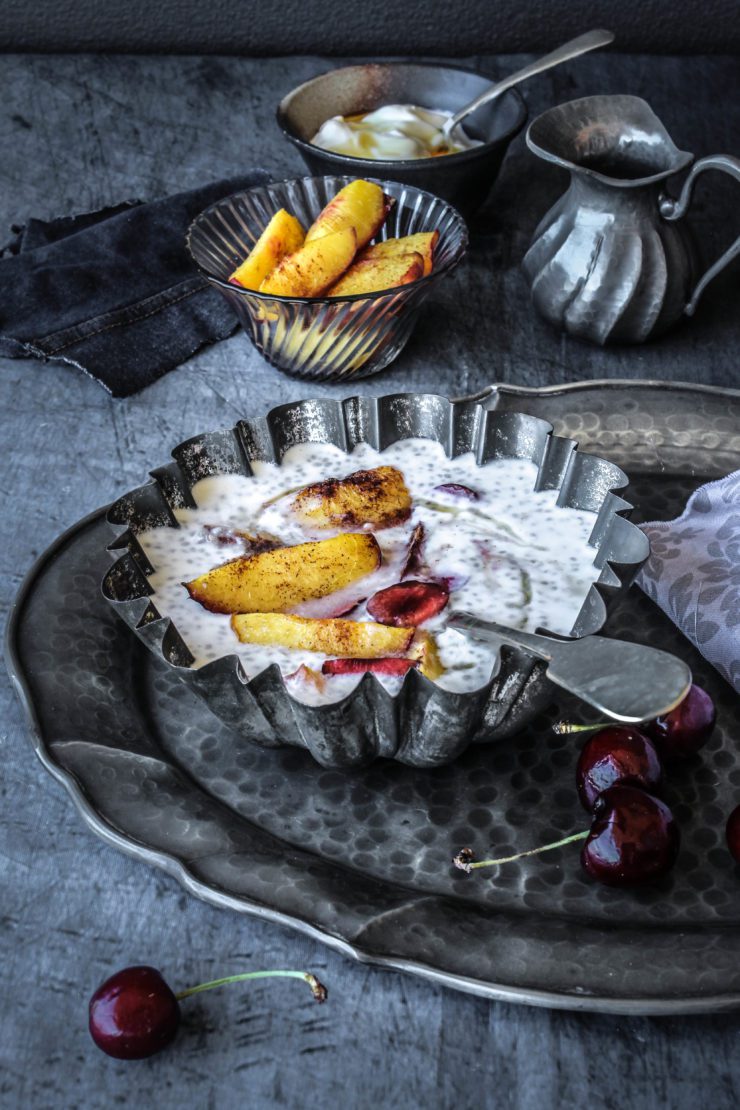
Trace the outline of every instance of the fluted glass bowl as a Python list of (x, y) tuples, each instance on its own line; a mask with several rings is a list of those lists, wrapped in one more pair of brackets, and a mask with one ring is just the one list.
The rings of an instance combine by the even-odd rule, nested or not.
[(461, 261), (468, 242), (466, 224), (454, 207), (425, 191), (395, 182), (377, 182), (397, 201), (374, 242), (421, 232), (439, 231), (433, 273), (414, 282), (385, 291), (341, 297), (293, 298), (263, 294), (228, 283), (228, 278), (249, 253), (272, 216), (281, 206), (294, 215), (307, 228), (336, 193), (354, 178), (329, 176), (301, 178), (246, 190), (213, 204), (194, 220), (187, 234), (187, 246), (194, 260), (210, 282), (224, 295), (259, 351), (273, 365), (290, 375), (309, 380), (341, 380), (369, 376), (385, 368), (402, 350), (411, 333), (422, 304), (437, 283)]

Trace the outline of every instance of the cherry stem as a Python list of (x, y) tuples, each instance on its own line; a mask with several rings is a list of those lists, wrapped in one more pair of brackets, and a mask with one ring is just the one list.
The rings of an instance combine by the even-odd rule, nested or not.
[(453, 860), (453, 864), (459, 869), (469, 873), (475, 869), (491, 866), (496, 866), (511, 862), (530, 856), (561, 847), (573, 842), (584, 839), (589, 835), (589, 830), (584, 830), (552, 843), (533, 849), (525, 851), (506, 857), (477, 861), (473, 862), (473, 854), (471, 849), (465, 847)]
[(594, 731), (613, 726), (615, 722), (599, 722), (591, 724), (577, 724), (565, 721), (561, 721), (553, 725), (553, 731), (558, 735), (568, 735), (586, 731)]
[(296, 978), (305, 981), (309, 986), (316, 1001), (325, 1002), (328, 993), (326, 987), (311, 973), (295, 970), (264, 970), (238, 974), (200, 984), (177, 993), (175, 997), (179, 1001), (185, 998), (198, 993), (232, 983), (262, 978), (277, 977)]

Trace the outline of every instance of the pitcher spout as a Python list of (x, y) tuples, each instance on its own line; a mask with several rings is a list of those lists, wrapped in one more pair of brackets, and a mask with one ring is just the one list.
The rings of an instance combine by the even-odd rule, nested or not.
[(543, 159), (561, 166), (578, 175), (585, 175), (619, 188), (641, 186), (658, 182), (687, 167), (693, 160), (693, 155), (677, 147), (662, 123), (643, 99), (627, 95), (597, 95), (576, 100), (550, 109), (533, 121), (527, 132), (526, 141), (531, 151)]

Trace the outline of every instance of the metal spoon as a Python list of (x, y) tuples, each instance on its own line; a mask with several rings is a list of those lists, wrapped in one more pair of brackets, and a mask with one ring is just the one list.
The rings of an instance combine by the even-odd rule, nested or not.
[(634, 724), (665, 714), (675, 707), (687, 694), (692, 678), (689, 667), (671, 654), (648, 646), (594, 635), (571, 639), (515, 630), (496, 623), (482, 621), (468, 613), (459, 612), (451, 614), (448, 624), (470, 638), (518, 648), (547, 663), (547, 676), (552, 683), (568, 691), (614, 720)]
[(571, 59), (612, 42), (615, 36), (611, 31), (597, 29), (586, 33), (562, 45), (537, 61), (533, 62), (493, 85), (457, 112), (446, 121), (442, 130), (445, 136), (449, 137), (454, 128), (470, 113), (499, 96), (511, 87), (528, 78)]

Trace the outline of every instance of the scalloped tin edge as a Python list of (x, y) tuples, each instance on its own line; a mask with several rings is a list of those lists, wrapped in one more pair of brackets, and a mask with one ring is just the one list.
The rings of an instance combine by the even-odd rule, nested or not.
[(419, 766), (439, 765), (455, 758), (469, 744), (511, 735), (536, 714), (552, 695), (543, 665), (515, 648), (503, 652), (488, 685), (465, 695), (447, 692), (414, 671), (408, 674), (398, 694), (390, 695), (373, 674), (367, 674), (345, 700), (320, 706), (305, 706), (292, 697), (276, 664), (247, 680), (236, 653), (192, 670), (193, 657), (170, 618), (161, 615), (151, 601), (147, 575), (152, 570), (136, 539), (137, 533), (152, 526), (173, 526), (175, 509), (193, 504), (192, 487), (202, 478), (218, 472), (250, 475), (252, 459), (278, 462), (295, 442), (329, 441), (348, 453), (360, 441), (380, 449), (410, 434), (438, 440), (450, 458), (473, 450), (480, 464), (499, 457), (528, 457), (539, 466), (536, 488), (559, 489), (558, 503), (595, 512), (592, 535), (600, 577), (591, 587), (572, 630), (576, 637), (598, 632), (606, 619), (608, 599), (629, 584), (649, 552), (646, 537), (624, 517), (633, 507), (613, 491), (625, 487), (628, 478), (616, 464), (578, 450), (576, 442), (555, 435), (549, 421), (517, 412), (498, 412), (478, 402), (456, 401), (432, 394), (395, 394), (380, 397), (298, 401), (277, 407), (258, 420), (242, 420), (233, 429), (194, 436), (172, 449), (173, 462), (151, 472), (154, 480), (127, 493), (111, 506), (107, 518), (117, 537), (108, 547), (115, 559), (103, 582), (103, 595), (140, 639), (206, 701), (213, 712), (245, 739), (268, 746), (287, 742), (308, 748), (321, 765), (339, 768), (364, 764), (379, 755)]

